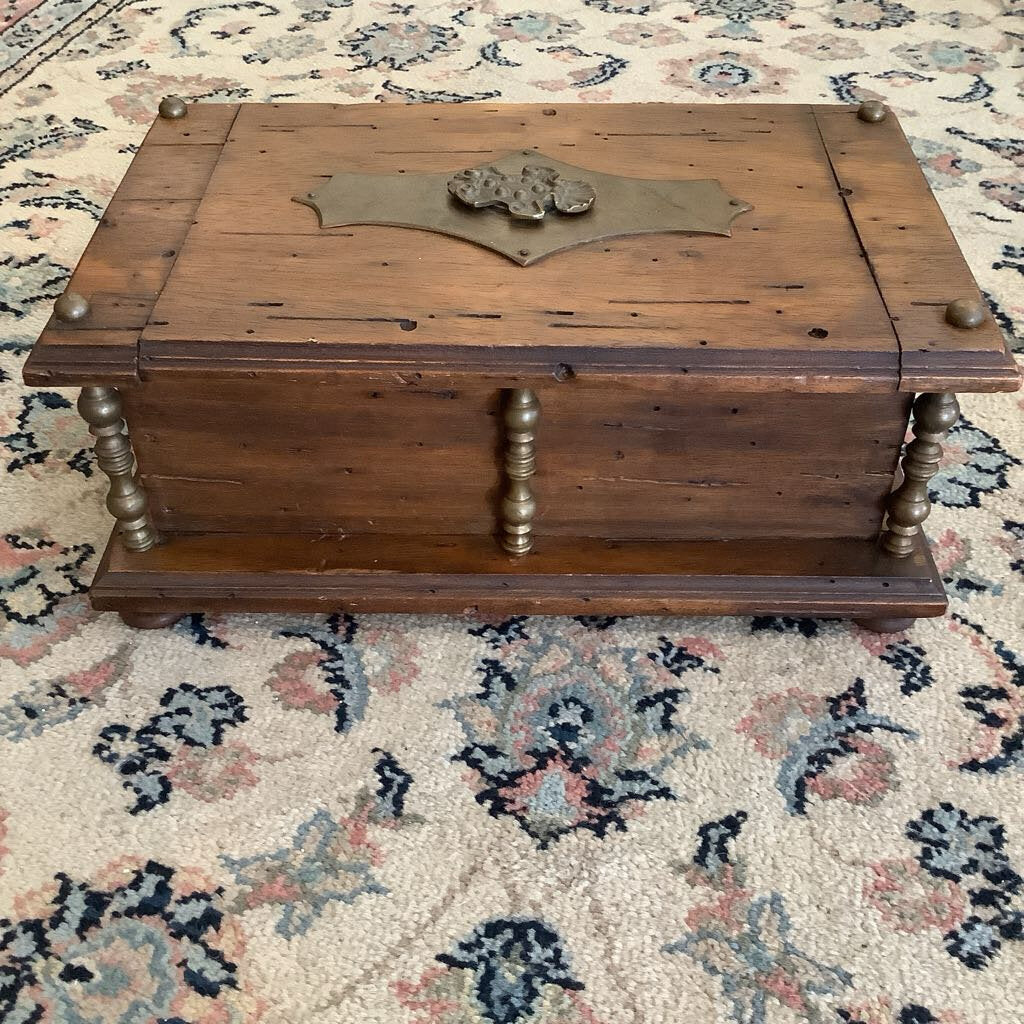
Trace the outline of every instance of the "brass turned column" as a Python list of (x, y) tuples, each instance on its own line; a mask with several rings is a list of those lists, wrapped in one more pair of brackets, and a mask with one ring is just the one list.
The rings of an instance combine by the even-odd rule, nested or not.
[(930, 513), (931, 506), (927, 484), (936, 473), (942, 456), (942, 442), (959, 417), (960, 411), (956, 397), (952, 392), (920, 394), (913, 405), (914, 418), (912, 428), (914, 439), (907, 445), (901, 466), (903, 477), (901, 484), (889, 497), (886, 525), (881, 540), (883, 549), (892, 556), (899, 558), (907, 557), (913, 551), (915, 538)]
[(518, 556), (530, 552), (533, 542), (531, 534), (536, 504), (529, 482), (535, 471), (535, 439), (540, 410), (539, 402), (534, 392), (528, 389), (512, 389), (507, 392), (503, 412), (505, 454), (504, 465), (507, 484), (502, 504), (502, 546), (507, 553)]
[(110, 479), (110, 488), (105, 504), (119, 525), (124, 546), (132, 551), (144, 551), (157, 544), (158, 536), (149, 516), (146, 495), (135, 478), (135, 459), (122, 415), (121, 397), (116, 388), (89, 386), (82, 388), (76, 407), (95, 438), (94, 450), (99, 467)]

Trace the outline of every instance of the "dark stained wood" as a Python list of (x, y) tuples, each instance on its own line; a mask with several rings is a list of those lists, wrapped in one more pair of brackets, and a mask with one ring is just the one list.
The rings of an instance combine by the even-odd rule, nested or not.
[(979, 298), (979, 289), (894, 115), (875, 125), (858, 119), (854, 108), (815, 107), (815, 113), (832, 166), (890, 314), (901, 345), (901, 390), (910, 392), (979, 391), (1013, 391), (1020, 387), (1020, 373), (994, 320), (990, 316), (982, 326), (969, 330), (954, 328), (943, 319), (947, 303), (958, 298)]
[[(430, 109), (396, 106), (242, 105), (184, 248), (140, 344), (146, 376), (183, 373), (194, 359), (220, 372), (237, 360), (286, 371), (296, 363), (371, 369), (383, 355), (405, 369), (444, 359), (457, 367), (464, 352), (479, 371), (532, 364), (578, 363), (577, 374), (623, 350), (621, 362), (640, 372), (682, 376), (692, 360), (711, 373), (730, 370), (770, 386), (785, 372), (800, 378), (800, 390), (891, 390), (899, 377), (896, 340), (831, 173), (813, 114), (808, 106), (684, 106), (656, 104), (566, 107), (471, 104)], [(733, 237), (660, 235), (594, 242), (522, 268), (483, 248), (427, 232), (367, 226), (320, 230), (314, 212), (290, 200), (337, 171), (416, 172), (456, 169), (526, 145), (596, 170), (635, 176), (714, 178), (756, 207), (733, 223)]]
[[(91, 303), (85, 322), (47, 325), (24, 370), (29, 384), (118, 385), (152, 514), (166, 542), (144, 554), (110, 543), (92, 591), (93, 603), (150, 627), (187, 612), (249, 610), (843, 615), (885, 625), (943, 612), (946, 598), (923, 539), (900, 561), (876, 544), (915, 390), (1010, 390), (1020, 381), (994, 324), (960, 332), (942, 321), (947, 301), (978, 295), (973, 280), (893, 116), (879, 124), (860, 123), (851, 107), (792, 105), (255, 105), (194, 105), (184, 120), (155, 122), (69, 284)], [(590, 243), (523, 268), (488, 250), (424, 231), (368, 226), (321, 230), (313, 211), (290, 200), (340, 171), (435, 172), (475, 165), (511, 151), (532, 148), (584, 168), (636, 177), (713, 178), (755, 208), (734, 221), (732, 237), (663, 234)], [(502, 553), (496, 539), (503, 488), (500, 388), (532, 388), (538, 396), (535, 551), (518, 560)]]
[(253, 382), (187, 383), (147, 382), (123, 394), (143, 484), (157, 525), (161, 530), (344, 533), (363, 532), (385, 533), (397, 529), (489, 533), (496, 528), (499, 475), (498, 389), (473, 386), (464, 390), (384, 385), (349, 386)]
[(538, 471), (532, 482), (538, 503), (537, 532), (574, 536), (697, 539), (816, 537), (875, 537), (905, 429), (910, 403), (901, 395), (852, 394), (841, 397), (813, 394), (700, 394), (667, 387), (627, 387), (611, 382), (600, 385), (554, 386), (538, 391), (542, 409), (538, 440)]
[(23, 379), (29, 386), (88, 386), (97, 382), (110, 386), (127, 384), (137, 380), (137, 353), (138, 331), (105, 329), (79, 330), (66, 328), (52, 316), (50, 321), (28, 356), (23, 368)]
[(179, 202), (200, 202), (204, 196), (207, 184), (222, 152), (222, 145), (215, 143), (196, 145), (168, 143), (157, 145), (144, 144), (137, 154), (129, 171), (115, 195), (117, 199), (124, 201), (147, 202), (175, 200)]
[(236, 112), (237, 105), (213, 105), (191, 109), (188, 117), (174, 123), (157, 118), (101, 219), (67, 287), (83, 295), (91, 306), (86, 321), (68, 326), (51, 317), (25, 363), (23, 375), (29, 385), (63, 385), (118, 384), (137, 378), (138, 339), (185, 239)]
[[(93, 368), (111, 382), (149, 375), (408, 372), (483, 376), (506, 384), (544, 378), (566, 363), (579, 375), (663, 376), (686, 388), (773, 389), (788, 379), (793, 389), (825, 391), (1010, 390), (1020, 382), (995, 325), (960, 332), (941, 321), (948, 291), (975, 295), (977, 289), (893, 115), (878, 125), (858, 121), (853, 107), (788, 105), (574, 105), (549, 107), (482, 104), (420, 107), (395, 105), (197, 105), (180, 122), (156, 119), (71, 283), (93, 305), (88, 324), (69, 327), (50, 321), (25, 369), (35, 384), (83, 384)], [(337, 170), (430, 172), (479, 161), (526, 145), (595, 169), (627, 174), (717, 178), (756, 207), (735, 222), (733, 238), (669, 235), (594, 243), (523, 269), (465, 242), (403, 229), (360, 227), (321, 231), (312, 212), (290, 198)], [(158, 310), (153, 310), (172, 264), (176, 265)]]
[(519, 613), (572, 614), (779, 614), (912, 617), (941, 615), (947, 605), (942, 585), (923, 543), (911, 559), (887, 560), (871, 542), (844, 540), (798, 542), (616, 543), (578, 538), (570, 545), (554, 539), (538, 539), (535, 551), (519, 560), (505, 555), (486, 537), (353, 537), (342, 540), (288, 536), (230, 536), (176, 537), (144, 553), (127, 553), (116, 541), (107, 547), (90, 595), (96, 609), (137, 612), (254, 611), (331, 612), (413, 611), (495, 615)]
[(470, 346), (424, 346), (415, 364), (410, 364), (407, 352), (390, 345), (318, 345), (316, 351), (299, 358), (268, 357), (267, 348), (257, 343), (233, 345), (229, 355), (198, 354), (192, 342), (169, 342), (146, 346), (140, 351), (139, 374), (143, 380), (258, 379), (269, 381), (373, 381), (398, 383), (415, 380), (438, 387), (462, 386), (469, 382), (487, 381), (497, 387), (534, 386), (551, 380), (601, 378), (672, 387), (685, 391), (756, 392), (875, 393), (896, 391), (892, 356), (882, 353), (860, 356), (854, 374), (842, 354), (762, 351), (754, 366), (749, 357), (737, 352), (713, 352), (702, 347), (681, 352), (669, 349), (621, 348), (606, 350), (550, 347), (523, 349)]
[(176, 612), (144, 612), (125, 610), (120, 613), (125, 624), (133, 628), (147, 630), (165, 628), (174, 624), (181, 616)]
[[(414, 381), (404, 385), (261, 382), (180, 383), (160, 380), (122, 392), (141, 475), (158, 528), (165, 531), (361, 533), (491, 533), (497, 530), (501, 487), (498, 389), (484, 383), (440, 389)], [(549, 382), (538, 393), (542, 409), (537, 441), (536, 530), (540, 535), (657, 538), (802, 537), (877, 536), (905, 430), (910, 398), (897, 393), (834, 395), (697, 395), (662, 386), (572, 380)]]
[(145, 139), (145, 146), (161, 145), (188, 146), (224, 145), (238, 110), (238, 104), (193, 103), (188, 106), (188, 115), (181, 119), (163, 119), (156, 116)]
[(867, 617), (855, 619), (856, 624), (870, 631), (882, 634), (891, 634), (903, 632), (912, 626), (915, 620), (911, 617)]

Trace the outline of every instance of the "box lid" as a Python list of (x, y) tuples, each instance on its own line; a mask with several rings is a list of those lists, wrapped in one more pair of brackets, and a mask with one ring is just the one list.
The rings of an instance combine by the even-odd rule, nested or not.
[[(1020, 377), (991, 316), (973, 330), (954, 327), (944, 317), (950, 300), (979, 298), (978, 290), (893, 114), (876, 123), (859, 119), (856, 107), (792, 105), (401, 105), (193, 105), (185, 118), (155, 122), (68, 287), (89, 301), (89, 316), (70, 325), (51, 319), (25, 370), (32, 382), (79, 383), (158, 376), (359, 373), (422, 375), (489, 374), (501, 379), (599, 374), (647, 374), (736, 387), (785, 387), (803, 390), (1012, 390)], [(492, 250), (446, 234), (385, 225), (320, 226), (316, 212), (292, 198), (322, 189), (334, 174), (445, 175), (514, 153), (531, 151), (594, 173), (645, 179), (711, 179), (753, 209), (732, 220), (731, 235), (662, 232), (589, 241), (523, 266)]]

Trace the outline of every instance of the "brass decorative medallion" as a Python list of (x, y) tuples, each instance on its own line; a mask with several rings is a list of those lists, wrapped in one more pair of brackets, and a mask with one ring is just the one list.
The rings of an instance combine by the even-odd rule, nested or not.
[(461, 238), (489, 248), (524, 266), (561, 250), (610, 237), (669, 232), (703, 233), (730, 236), (732, 220), (753, 206), (726, 193), (717, 179), (675, 180), (629, 178), (579, 168), (526, 149), (473, 169), (435, 174), (336, 174), (318, 189), (293, 198), (317, 211), (322, 229), (365, 223), (415, 228)]
[(474, 208), (496, 206), (505, 209), (512, 217), (530, 220), (541, 220), (552, 208), (564, 214), (582, 214), (593, 206), (596, 196), (594, 188), (588, 182), (561, 179), (558, 171), (546, 166), (525, 165), (518, 175), (505, 174), (493, 166), (463, 170), (448, 180), (448, 191), (463, 203)]

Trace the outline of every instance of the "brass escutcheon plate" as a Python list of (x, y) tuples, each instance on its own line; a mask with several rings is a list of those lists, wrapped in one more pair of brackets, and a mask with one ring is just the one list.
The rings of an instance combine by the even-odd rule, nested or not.
[(293, 199), (316, 210), (322, 229), (360, 224), (394, 226), (426, 230), (461, 238), (493, 250), (524, 267), (561, 250), (613, 237), (670, 232), (700, 233), (730, 236), (732, 220), (753, 206), (728, 194), (716, 179), (684, 180), (641, 179), (606, 174), (574, 166), (532, 150), (520, 150), (478, 167), (518, 178), (527, 166), (541, 166), (570, 181), (584, 180), (593, 189), (596, 199), (588, 210), (568, 216), (553, 213), (538, 219), (514, 218), (496, 207), (472, 208), (449, 193), (449, 183), (458, 169), (436, 174), (335, 174), (327, 183)]

